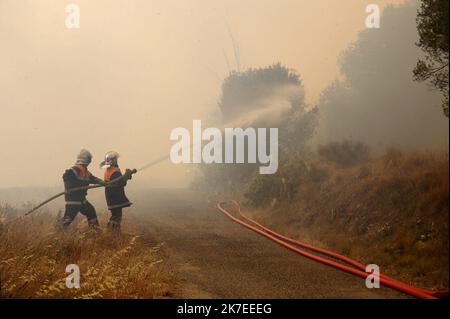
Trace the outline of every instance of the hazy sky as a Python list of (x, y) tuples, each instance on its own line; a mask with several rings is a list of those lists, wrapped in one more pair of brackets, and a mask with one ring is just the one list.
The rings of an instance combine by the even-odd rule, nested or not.
[[(194, 119), (205, 118), (215, 107), (220, 94), (221, 81), (235, 65), (232, 43), (229, 30), (240, 46), (240, 60), (243, 68), (265, 66), (278, 61), (298, 71), (303, 79), (308, 103), (315, 104), (321, 91), (338, 76), (337, 57), (365, 26), (366, 4), (377, 3), (382, 9), (385, 5), (404, 3), (400, 0), (191, 0), (75, 0), (81, 10), (81, 29), (65, 28), (65, 7), (71, 1), (51, 0), (0, 0), (0, 145), (1, 187), (35, 185), (56, 185), (60, 183), (63, 170), (72, 164), (80, 147), (88, 148), (95, 155), (91, 172), (102, 175), (98, 165), (106, 151), (115, 150), (122, 154), (121, 166), (138, 167), (155, 158), (168, 153), (171, 143), (168, 138), (171, 129), (180, 126), (189, 127)], [(142, 174), (135, 179), (153, 186), (167, 186), (183, 180), (185, 168), (166, 163)]]

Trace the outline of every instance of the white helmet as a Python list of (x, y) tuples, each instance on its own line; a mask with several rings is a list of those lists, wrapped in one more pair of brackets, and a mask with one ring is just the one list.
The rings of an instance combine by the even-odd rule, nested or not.
[(77, 157), (76, 164), (88, 165), (91, 163), (92, 159), (92, 155), (88, 150), (84, 149), (82, 149), (79, 153)]
[(118, 163), (117, 161), (120, 155), (116, 152), (114, 151), (110, 151), (105, 154), (105, 159), (104, 161), (100, 163), (100, 167), (103, 168), (107, 168), (114, 165), (117, 165)]

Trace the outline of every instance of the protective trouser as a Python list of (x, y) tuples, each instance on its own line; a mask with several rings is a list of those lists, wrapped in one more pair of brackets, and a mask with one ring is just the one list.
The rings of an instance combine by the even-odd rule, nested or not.
[(65, 213), (62, 222), (62, 227), (65, 228), (69, 226), (75, 218), (79, 212), (85, 216), (86, 216), (89, 226), (95, 228), (99, 227), (99, 223), (97, 217), (95, 209), (92, 205), (86, 200), (80, 204), (70, 204), (66, 203), (65, 209)]
[(110, 210), (111, 214), (111, 215), (110, 219), (108, 223), (108, 227), (111, 231), (116, 232), (120, 232), (120, 229), (122, 217), (122, 209), (121, 207), (119, 208), (114, 208)]

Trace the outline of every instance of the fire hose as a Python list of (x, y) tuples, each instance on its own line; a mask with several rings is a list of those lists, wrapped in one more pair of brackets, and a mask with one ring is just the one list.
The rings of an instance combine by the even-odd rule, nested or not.
[[(225, 202), (218, 203), (217, 206), (221, 212), (235, 222), (265, 237), (286, 248), (303, 256), (318, 262), (346, 272), (365, 279), (371, 274), (367, 273), (364, 265), (352, 259), (325, 249), (319, 248), (305, 244), (277, 233), (246, 216), (243, 212), (238, 202), (233, 200), (231, 202), (235, 205), (240, 216), (254, 225), (252, 225), (234, 216), (222, 206)], [(381, 274), (379, 278), (381, 284), (385, 286), (402, 292), (421, 299), (433, 299), (437, 298), (448, 297), (448, 290), (444, 291), (434, 291), (426, 290), (412, 286), (389, 277), (385, 275)], [(333, 258), (352, 266), (351, 267), (323, 257), (318, 256), (298, 248), (299, 247), (304, 248)]]

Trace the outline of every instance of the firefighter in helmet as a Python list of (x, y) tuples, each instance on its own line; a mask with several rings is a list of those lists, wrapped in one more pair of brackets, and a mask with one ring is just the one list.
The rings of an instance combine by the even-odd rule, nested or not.
[(84, 149), (82, 149), (79, 153), (75, 164), (69, 169), (67, 169), (63, 175), (64, 186), (66, 191), (65, 198), (65, 213), (62, 222), (62, 227), (65, 228), (70, 225), (75, 218), (78, 212), (86, 216), (89, 226), (98, 229), (99, 225), (95, 209), (92, 205), (86, 198), (87, 194), (87, 189), (70, 192), (70, 189), (81, 187), (86, 187), (92, 184), (99, 184), (104, 185), (105, 183), (100, 179), (92, 175), (87, 168), (92, 160), (92, 156), (90, 152)]
[[(123, 177), (120, 169), (118, 163), (119, 154), (113, 150), (105, 154), (105, 160), (100, 165), (101, 168), (105, 168), (104, 181), (109, 184), (105, 188), (105, 195), (108, 208), (111, 212), (111, 216), (107, 227), (114, 232), (120, 232), (120, 227), (122, 219), (122, 209), (131, 206), (132, 204), (125, 195), (124, 187), (126, 186), (128, 180), (132, 178), (133, 171), (129, 169), (126, 169)], [(114, 182), (115, 179), (119, 179), (118, 181)]]

